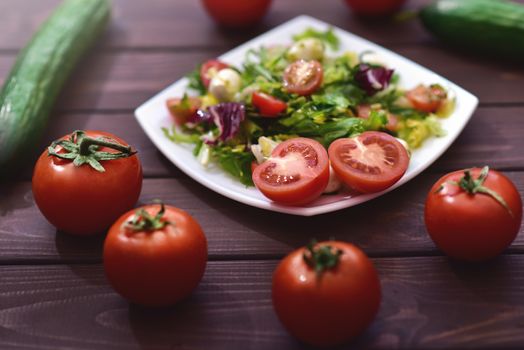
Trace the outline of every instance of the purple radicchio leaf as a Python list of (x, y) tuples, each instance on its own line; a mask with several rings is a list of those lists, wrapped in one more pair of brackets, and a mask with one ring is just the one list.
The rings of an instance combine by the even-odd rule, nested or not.
[(393, 74), (393, 70), (382, 67), (371, 67), (366, 64), (360, 64), (356, 73), (355, 74), (355, 79), (361, 88), (365, 90), (369, 96), (374, 95), (374, 94), (387, 88), (388, 87)]
[(214, 124), (218, 127), (219, 133), (216, 137), (207, 134), (202, 137), (202, 140), (207, 144), (215, 144), (219, 140), (224, 142), (234, 137), (240, 129), (241, 122), (245, 120), (245, 108), (243, 104), (231, 102), (227, 102), (212, 106), (208, 108), (208, 113), (210, 114)]
[(197, 125), (202, 124), (210, 124), (213, 122), (211, 114), (207, 111), (200, 109), (199, 108), (196, 112), (189, 117), (185, 125), (189, 128), (195, 128)]

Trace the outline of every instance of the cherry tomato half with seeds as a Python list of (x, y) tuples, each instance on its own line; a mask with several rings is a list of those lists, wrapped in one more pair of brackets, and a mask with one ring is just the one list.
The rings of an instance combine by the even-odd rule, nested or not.
[(228, 64), (216, 59), (211, 59), (202, 64), (200, 70), (200, 78), (204, 86), (208, 88), (212, 78), (222, 69), (229, 68)]
[(305, 343), (316, 346), (331, 346), (343, 344), (363, 332), (371, 323), (379, 310), (381, 299), (381, 287), (377, 273), (370, 259), (357, 247), (348, 243), (336, 241), (327, 241), (297, 249), (282, 260), (274, 272), (272, 284), (272, 298), (275, 311), (285, 328), (294, 336)]
[(250, 26), (260, 21), (267, 12), (271, 4), (271, 0), (251, 0), (247, 1), (229, 0), (202, 0), (203, 3), (209, 15), (213, 18), (220, 24), (226, 27), (236, 28)]
[(270, 95), (260, 92), (253, 92), (252, 97), (252, 103), (259, 111), (262, 116), (269, 117), (277, 117), (283, 112), (287, 109), (287, 105), (285, 102), (278, 99)]
[(284, 81), (283, 85), (284, 89), (290, 93), (294, 93), (303, 96), (309, 95), (316, 91), (321, 86), (323, 79), (323, 71), (322, 66), (319, 62), (314, 60), (308, 61), (302, 60), (298, 60), (287, 66), (284, 72)]
[(192, 116), (196, 113), (202, 104), (201, 99), (197, 97), (187, 97), (186, 101), (182, 98), (170, 98), (166, 101), (166, 105), (176, 125), (184, 125), (188, 120)]
[(104, 244), (103, 259), (106, 276), (111, 285), (121, 296), (134, 303), (146, 306), (165, 306), (172, 305), (188, 296), (198, 285), (205, 271), (207, 260), (207, 240), (198, 222), (186, 212), (177, 208), (160, 204), (153, 204), (129, 211), (120, 217), (110, 228)]
[(252, 175), (253, 181), (258, 189), (267, 197), (276, 202), (291, 205), (302, 205), (311, 202), (320, 196), (328, 184), (329, 178), (329, 164), (327, 152), (319, 142), (306, 138), (294, 138), (281, 143), (273, 150), (269, 159), (256, 167)]
[(425, 224), (431, 238), (439, 248), (452, 258), (467, 261), (483, 261), (496, 257), (515, 239), (520, 229), (522, 218), (522, 203), (520, 195), (514, 184), (503, 174), (485, 167), (456, 171), (445, 175), (436, 182), (428, 194), (425, 206)]
[(446, 92), (442, 88), (438, 86), (432, 86), (428, 87), (423, 85), (419, 85), (411, 90), (407, 91), (406, 96), (413, 106), (414, 108), (423, 112), (431, 113), (437, 111), (447, 96)]
[(345, 184), (354, 189), (361, 192), (366, 193), (378, 192), (386, 189), (394, 184), (403, 176), (407, 169), (409, 164), (409, 156), (403, 145), (392, 136), (384, 132), (368, 131), (355, 137), (338, 139), (331, 144), (328, 151), (332, 167), (337, 175)]
[[(32, 189), (35, 201), (40, 210), (47, 220), (60, 231), (77, 235), (89, 235), (103, 232), (122, 214), (134, 206), (140, 194), (142, 183), (142, 167), (136, 154), (125, 141), (111, 134), (100, 131), (77, 131), (54, 142), (51, 146), (54, 154), (50, 154), (48, 150), (44, 151), (35, 165), (32, 181)], [(95, 154), (98, 152), (109, 152), (102, 159)], [(61, 157), (73, 157), (76, 159), (66, 159)], [(66, 147), (72, 150), (67, 152)]]

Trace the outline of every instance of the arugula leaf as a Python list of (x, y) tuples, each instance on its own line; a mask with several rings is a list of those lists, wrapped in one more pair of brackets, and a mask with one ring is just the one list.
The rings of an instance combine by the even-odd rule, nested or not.
[(254, 159), (253, 154), (249, 151), (242, 150), (243, 148), (237, 147), (233, 148), (229, 146), (217, 146), (212, 148), (212, 154), (224, 170), (231, 175), (239, 179), (241, 183), (247, 186), (253, 186), (251, 170), (251, 164)]
[(319, 39), (323, 41), (330, 46), (330, 48), (334, 50), (338, 50), (340, 45), (339, 38), (335, 34), (331, 27), (326, 31), (318, 31), (313, 28), (309, 27), (303, 32), (299, 34), (293, 36), (293, 40), (296, 41), (307, 38), (315, 38)]
[(177, 130), (176, 126), (173, 125), (173, 126), (170, 131), (168, 128), (162, 127), (162, 130), (165, 136), (170, 140), (175, 143), (198, 143), (200, 140), (200, 135), (195, 133), (187, 134), (189, 133), (182, 133)]
[(383, 110), (371, 110), (370, 113), (369, 117), (363, 121), (363, 125), (366, 130), (381, 130), (388, 123), (387, 112)]

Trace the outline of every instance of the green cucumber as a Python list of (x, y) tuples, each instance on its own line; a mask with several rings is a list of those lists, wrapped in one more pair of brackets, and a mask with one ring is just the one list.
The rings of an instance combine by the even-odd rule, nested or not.
[(524, 5), (503, 0), (437, 0), (420, 11), (420, 17), (425, 27), (440, 39), (450, 44), (490, 55), (490, 56), (520, 59), (524, 58)]
[(50, 111), (64, 83), (79, 59), (107, 24), (110, 14), (110, 5), (108, 0), (65, 0), (42, 26), (19, 55), (0, 93), (0, 177), (10, 176), (14, 175), (16, 167), (22, 164), (38, 142), (47, 122)]

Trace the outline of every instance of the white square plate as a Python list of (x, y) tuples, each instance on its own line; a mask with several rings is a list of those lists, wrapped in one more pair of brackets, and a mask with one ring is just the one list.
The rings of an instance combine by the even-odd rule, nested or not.
[(295, 207), (276, 204), (265, 197), (254, 187), (247, 188), (238, 181), (215, 166), (204, 168), (192, 155), (192, 145), (176, 144), (167, 139), (162, 132), (161, 127), (171, 127), (172, 121), (165, 106), (166, 99), (170, 97), (182, 97), (187, 85), (187, 78), (182, 78), (153, 97), (136, 109), (135, 114), (138, 121), (148, 136), (160, 151), (179, 168), (195, 180), (214, 191), (239, 202), (269, 210), (297, 215), (310, 216), (334, 211), (353, 206), (377, 197), (398, 187), (407, 182), (420, 173), (440, 157), (458, 136), (472, 115), (478, 103), (477, 98), (457, 85), (421, 66), (386, 49), (371, 42), (308, 16), (299, 16), (222, 55), (219, 59), (240, 68), (247, 50), (265, 45), (278, 44), (291, 44), (293, 34), (301, 33), (309, 27), (319, 30), (325, 30), (332, 26), (336, 34), (340, 39), (340, 51), (352, 51), (361, 52), (369, 50), (378, 54), (391, 67), (400, 74), (400, 85), (409, 89), (420, 83), (439, 83), (456, 94), (456, 107), (452, 115), (441, 121), (447, 136), (426, 140), (421, 148), (414, 151), (407, 172), (395, 185), (382, 192), (362, 195), (353, 195), (349, 193), (341, 193), (330, 195), (324, 195), (315, 201), (305, 206)]

